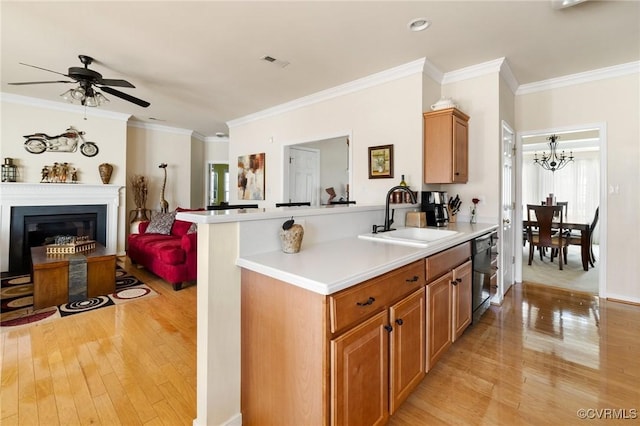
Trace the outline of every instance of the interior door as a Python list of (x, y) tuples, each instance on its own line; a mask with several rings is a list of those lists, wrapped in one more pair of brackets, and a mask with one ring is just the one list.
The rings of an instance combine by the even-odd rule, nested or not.
[(320, 160), (319, 149), (296, 147), (291, 146), (289, 150), (289, 197), (288, 202), (305, 202), (310, 201), (312, 205), (319, 205)]
[(514, 172), (513, 162), (515, 149), (515, 143), (514, 132), (506, 122), (502, 121), (502, 166), (501, 225), (499, 251), (499, 268), (502, 272), (498, 283), (497, 302), (501, 302), (504, 295), (514, 282), (514, 265), (515, 257), (514, 250), (515, 244), (514, 221), (514, 201), (515, 197)]

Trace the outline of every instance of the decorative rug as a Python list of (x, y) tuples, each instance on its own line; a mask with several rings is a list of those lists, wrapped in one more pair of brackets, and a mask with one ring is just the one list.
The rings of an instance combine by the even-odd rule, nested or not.
[(12, 327), (25, 325), (40, 321), (62, 317), (110, 306), (157, 295), (157, 293), (120, 267), (116, 267), (116, 290), (113, 294), (91, 298), (84, 300), (70, 302), (62, 305), (49, 307), (33, 311), (33, 285), (29, 275), (21, 275), (2, 279), (0, 285), (0, 329), (5, 332)]

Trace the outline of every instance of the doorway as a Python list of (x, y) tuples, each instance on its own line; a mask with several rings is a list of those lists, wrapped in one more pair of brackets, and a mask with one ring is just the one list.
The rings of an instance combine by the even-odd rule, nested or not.
[[(575, 222), (589, 224), (593, 221), (595, 210), (599, 209), (599, 224), (606, 224), (606, 125), (598, 124), (546, 129), (518, 133), (517, 142), (519, 155), (517, 157), (520, 172), (517, 177), (516, 209), (515, 217), (521, 219), (526, 215), (525, 204), (539, 204), (552, 192), (557, 202), (568, 202), (567, 218)], [(516, 247), (523, 249), (523, 256), (516, 255), (516, 282), (528, 281), (600, 295), (605, 294), (606, 286), (606, 226), (597, 226), (594, 233), (595, 264), (586, 271), (582, 268), (579, 246), (569, 246), (570, 267), (559, 270), (557, 261), (551, 263), (549, 257), (541, 256), (536, 250), (532, 266), (528, 266), (529, 245), (524, 240), (522, 220), (515, 220)], [(542, 168), (533, 162), (536, 155), (539, 159), (544, 151), (549, 154), (549, 138), (552, 134), (558, 136), (558, 152), (572, 153), (574, 159), (563, 168), (552, 172)]]
[(207, 184), (207, 205), (218, 205), (222, 202), (229, 202), (229, 167), (228, 163), (208, 163)]

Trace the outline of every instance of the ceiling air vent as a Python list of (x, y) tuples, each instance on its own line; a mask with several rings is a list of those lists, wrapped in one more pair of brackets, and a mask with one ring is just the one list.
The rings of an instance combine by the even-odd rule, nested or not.
[(291, 64), (287, 61), (280, 60), (273, 57), (267, 55), (267, 56), (262, 57), (261, 60), (272, 63), (279, 66), (279, 67), (283, 68)]

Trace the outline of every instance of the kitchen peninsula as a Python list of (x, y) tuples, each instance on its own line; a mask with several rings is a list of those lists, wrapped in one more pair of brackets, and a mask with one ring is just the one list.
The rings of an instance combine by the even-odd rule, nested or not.
[[(303, 419), (317, 423), (329, 423), (330, 389), (328, 369), (331, 363), (329, 349), (331, 337), (344, 332), (353, 324), (348, 313), (331, 323), (328, 305), (341, 315), (341, 300), (331, 301), (331, 297), (351, 292), (364, 282), (371, 282), (376, 291), (382, 291), (377, 302), (368, 303), (375, 309), (401, 300), (424, 301), (424, 297), (412, 295), (425, 291), (426, 268), (425, 259), (448, 248), (458, 246), (497, 227), (490, 224), (458, 224), (449, 226), (461, 233), (426, 248), (417, 248), (359, 240), (356, 235), (371, 231), (371, 224), (381, 224), (384, 218), (384, 206), (337, 206), (320, 208), (276, 209), (249, 209), (245, 211), (221, 212), (216, 211), (179, 213), (177, 217), (198, 223), (198, 350), (197, 418), (193, 424), (249, 424), (262, 414), (255, 410), (280, 409), (280, 420), (285, 423)], [(245, 327), (252, 315), (245, 308), (252, 306), (269, 306), (260, 300), (253, 300), (250, 292), (241, 293), (241, 282), (244, 287), (255, 280), (263, 280), (273, 287), (267, 290), (277, 300), (277, 286), (285, 299), (279, 301), (280, 306), (302, 315), (318, 314), (323, 326), (315, 328), (312, 324), (298, 324), (306, 338), (315, 339), (314, 345), (320, 345), (317, 353), (304, 353), (294, 349), (304, 348), (306, 344), (295, 335), (281, 336), (284, 331), (272, 330), (285, 340), (261, 341), (241, 340), (241, 334), (250, 335)], [(297, 386), (283, 394), (279, 388), (261, 389), (265, 407), (248, 406), (248, 400), (244, 400), (241, 414), (241, 397), (246, 397), (249, 383), (253, 378), (248, 367), (253, 351), (261, 352), (281, 343), (290, 349), (290, 359), (271, 360), (265, 357), (261, 362), (263, 371), (281, 368), (270, 361), (300, 366), (306, 361), (322, 360), (319, 365), (301, 374), (294, 371)], [(278, 230), (291, 216), (306, 229), (301, 251), (295, 255), (281, 252)], [(388, 291), (380, 284), (381, 280), (410, 281), (406, 289), (416, 290), (411, 293)], [(403, 226), (404, 212), (417, 208), (411, 204), (396, 207), (397, 227)], [(373, 316), (385, 323), (388, 313), (386, 308)], [(279, 315), (278, 309), (269, 309), (272, 319)], [(276, 386), (287, 385), (285, 376)], [(245, 364), (241, 380), (241, 359)], [(271, 394), (278, 402), (266, 396)], [(306, 417), (298, 417), (302, 411)]]

